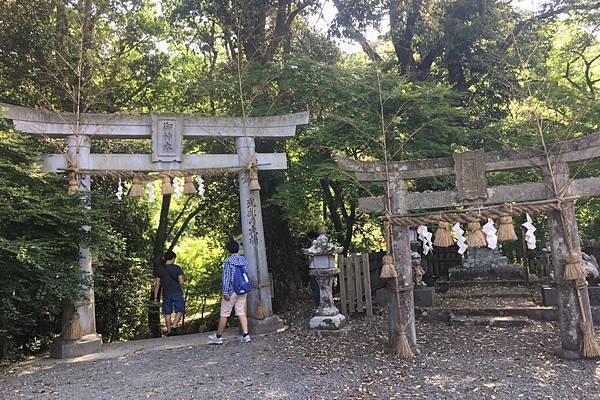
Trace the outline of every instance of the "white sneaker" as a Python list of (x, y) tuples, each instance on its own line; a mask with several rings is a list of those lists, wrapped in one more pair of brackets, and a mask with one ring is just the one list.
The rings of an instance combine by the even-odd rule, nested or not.
[(241, 342), (250, 342), (251, 340), (251, 339), (250, 335), (245, 335), (247, 336), (241, 336), (240, 339)]
[(221, 337), (217, 337), (217, 335), (216, 333), (208, 336), (208, 337), (214, 344), (218, 344), (219, 345), (223, 344), (223, 338)]

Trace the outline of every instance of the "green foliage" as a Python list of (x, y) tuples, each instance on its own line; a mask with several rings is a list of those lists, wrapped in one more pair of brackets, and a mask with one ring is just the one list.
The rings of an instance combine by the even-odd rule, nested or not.
[[(31, 144), (31, 139), (4, 129), (0, 134), (0, 200), (4, 205), (0, 210), (0, 315), (0, 330), (6, 330), (14, 346), (25, 352), (38, 350), (59, 328), (54, 322), (59, 316), (63, 304), (79, 299), (81, 285), (87, 278), (80, 275), (78, 263), (78, 242), (101, 243), (102, 237), (98, 234), (102, 229), (102, 213), (98, 210), (90, 211), (81, 207), (78, 198), (66, 195), (64, 178), (41, 173), (36, 165), (31, 165), (31, 159), (38, 155), (38, 149)], [(81, 229), (82, 225), (91, 221), (95, 229), (90, 235)]]

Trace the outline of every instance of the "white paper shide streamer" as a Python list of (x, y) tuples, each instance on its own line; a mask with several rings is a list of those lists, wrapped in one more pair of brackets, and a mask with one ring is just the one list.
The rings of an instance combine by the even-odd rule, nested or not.
[(493, 220), (489, 217), (487, 223), (483, 225), (482, 230), (485, 234), (487, 243), (487, 247), (491, 249), (495, 249), (497, 246), (498, 239), (497, 234), (497, 229), (495, 228)]
[(433, 235), (430, 231), (429, 233), (427, 226), (423, 225), (422, 225), (417, 228), (417, 232), (419, 240), (421, 240), (423, 244), (423, 254), (426, 255), (431, 251), (433, 250), (433, 246), (432, 239)]
[(183, 193), (183, 186), (181, 180), (181, 178), (177, 177), (175, 177), (173, 181), (173, 192), (176, 198), (180, 198)]
[(148, 182), (146, 185), (147, 190), (148, 194), (148, 200), (151, 204), (152, 203), (155, 201), (156, 197), (154, 187), (154, 183), (152, 182)]
[(123, 196), (123, 187), (121, 178), (119, 178), (118, 185), (117, 189), (116, 196), (119, 201), (121, 201)]
[(204, 185), (204, 181), (202, 177), (201, 176), (197, 176), (197, 183), (198, 191), (198, 195), (204, 198), (205, 189)]
[(465, 231), (461, 228), (459, 223), (455, 223), (457, 224), (453, 225), (452, 230), (455, 235), (459, 249), (458, 252), (460, 255), (464, 254), (468, 247), (466, 243), (466, 238), (464, 237), (464, 233)]
[(526, 214), (526, 221), (522, 226), (526, 228), (526, 231), (524, 235), (525, 240), (527, 244), (527, 248), (531, 250), (535, 249), (536, 247), (536, 238), (534, 233), (536, 230), (532, 222), (532, 220), (529, 214)]

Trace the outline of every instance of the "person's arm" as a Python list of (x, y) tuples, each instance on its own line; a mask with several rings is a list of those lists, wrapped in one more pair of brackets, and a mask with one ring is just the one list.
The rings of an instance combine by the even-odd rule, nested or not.
[(155, 281), (154, 293), (154, 297), (153, 299), (154, 301), (158, 301), (158, 295), (160, 287), (160, 278), (157, 277)]
[(184, 276), (182, 272), (179, 276), (178, 274), (178, 282), (181, 289), (182, 295), (184, 292), (183, 290)]

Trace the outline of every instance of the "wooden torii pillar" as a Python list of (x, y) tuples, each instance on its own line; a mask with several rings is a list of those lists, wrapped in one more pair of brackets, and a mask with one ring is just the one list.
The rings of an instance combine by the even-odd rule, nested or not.
[[(454, 154), (449, 157), (430, 159), (390, 162), (387, 177), (384, 164), (380, 162), (362, 162), (341, 157), (337, 159), (342, 169), (354, 173), (359, 182), (385, 182), (391, 190), (392, 214), (406, 217), (411, 211), (444, 209), (460, 206), (485, 206), (559, 199), (565, 197), (600, 196), (600, 177), (573, 179), (569, 177), (569, 163), (600, 158), (600, 132), (550, 146), (547, 154), (542, 147), (536, 147), (485, 153), (481, 150)], [(571, 232), (564, 232), (559, 211), (548, 212), (548, 219), (552, 257), (559, 294), (559, 318), (561, 330), (561, 355), (566, 358), (580, 358), (583, 335), (579, 326), (582, 316), (573, 282), (563, 279), (567, 256), (566, 237), (570, 233), (574, 249), (579, 252), (580, 248), (576, 218), (572, 202), (562, 202)], [(397, 270), (405, 290), (401, 292), (400, 307), (396, 306), (394, 296), (390, 296), (389, 337), (391, 346), (398, 335), (398, 323), (403, 321), (412, 350), (417, 352), (414, 319), (414, 305), (412, 295), (412, 276), (408, 233), (406, 227), (393, 226), (393, 248)], [(526, 183), (487, 187), (486, 172), (537, 169), (544, 178), (544, 182)], [(456, 190), (445, 191), (407, 192), (407, 181), (421, 178), (456, 175)], [(359, 207), (363, 212), (382, 213), (385, 209), (384, 197), (368, 197), (359, 199)], [(591, 321), (592, 317), (587, 290), (581, 292), (585, 320)]]
[[(309, 112), (267, 117), (236, 118), (204, 117), (180, 113), (124, 114), (74, 114), (32, 109), (0, 103), (0, 116), (12, 120), (16, 129), (25, 133), (57, 138), (67, 138), (68, 158), (63, 154), (47, 155), (44, 160), (43, 169), (49, 172), (64, 172), (75, 166), (82, 171), (117, 171), (150, 172), (242, 168), (254, 163), (258, 170), (281, 170), (287, 168), (286, 153), (255, 153), (255, 138), (270, 139), (286, 139), (294, 136), (297, 125), (308, 124)], [(249, 294), (248, 303), (249, 329), (255, 333), (274, 332), (284, 325), (280, 318), (273, 314), (265, 243), (262, 220), (260, 191), (250, 189), (250, 180), (248, 168), (239, 171), (240, 207), (244, 248), (253, 279), (261, 284)], [(101, 351), (101, 338), (96, 332), (94, 297), (93, 287), (87, 287), (86, 298), (75, 304), (74, 309), (78, 314), (83, 336), (78, 340), (63, 340), (55, 347), (54, 356), (62, 358), (74, 357)], [(152, 154), (90, 154), (92, 139), (152, 139)], [(211, 154), (199, 155), (182, 153), (183, 138), (199, 140), (217, 138), (236, 140), (236, 154)], [(81, 244), (79, 252), (79, 264), (82, 271), (92, 275), (91, 254), (89, 247)], [(90, 175), (80, 175), (78, 186), (85, 204), (90, 205), (89, 193), (91, 186)], [(264, 318), (259, 318), (257, 311), (259, 299), (263, 304)], [(73, 306), (66, 313), (73, 312)]]

